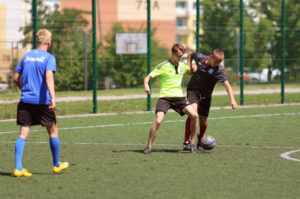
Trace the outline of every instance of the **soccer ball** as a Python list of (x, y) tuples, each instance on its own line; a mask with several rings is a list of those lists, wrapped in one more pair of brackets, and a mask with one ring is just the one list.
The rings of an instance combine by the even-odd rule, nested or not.
[(214, 148), (216, 144), (215, 138), (213, 136), (207, 135), (208, 136), (203, 136), (203, 138), (201, 140), (201, 144), (202, 148), (204, 148), (206, 150), (210, 150)]

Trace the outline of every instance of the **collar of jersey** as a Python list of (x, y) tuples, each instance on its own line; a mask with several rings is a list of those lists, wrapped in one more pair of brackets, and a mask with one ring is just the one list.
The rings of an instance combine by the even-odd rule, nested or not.
[(207, 59), (208, 61), (209, 57), (208, 55), (205, 59), (204, 64), (205, 62), (206, 67), (210, 67), (209, 66), (206, 62)]
[[(177, 66), (173, 64), (170, 59), (168, 60), (171, 65), (175, 66)], [(181, 64), (180, 63), (179, 61), (177, 67)]]

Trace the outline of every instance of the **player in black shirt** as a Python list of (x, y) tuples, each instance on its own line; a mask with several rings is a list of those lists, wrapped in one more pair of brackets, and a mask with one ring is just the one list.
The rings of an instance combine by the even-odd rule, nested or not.
[[(224, 67), (220, 64), (224, 59), (224, 55), (223, 51), (215, 49), (210, 56), (206, 56), (198, 52), (189, 53), (188, 60), (188, 65), (192, 67), (194, 72), (192, 77), (188, 84), (187, 91), (187, 97), (192, 106), (196, 112), (198, 109), (199, 118), (200, 132), (198, 135), (198, 140), (197, 147), (199, 148), (201, 145), (201, 140), (206, 130), (207, 126), (207, 120), (209, 113), (211, 102), (211, 98), (213, 91), (214, 87), (218, 81), (223, 82), (229, 96), (232, 109), (236, 109), (238, 105), (237, 104), (234, 98), (232, 90), (226, 75), (224, 71)], [(188, 150), (188, 145), (190, 137), (190, 118), (187, 118), (185, 131), (184, 150)], [(196, 65), (191, 66), (194, 59)]]

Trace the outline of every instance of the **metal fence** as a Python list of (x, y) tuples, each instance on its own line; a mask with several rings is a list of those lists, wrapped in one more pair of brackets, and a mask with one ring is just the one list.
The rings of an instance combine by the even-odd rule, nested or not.
[[(155, 65), (169, 58), (171, 44), (178, 42), (189, 46), (191, 50), (196, 50), (208, 55), (216, 48), (221, 49), (225, 52), (225, 59), (224, 63), (231, 84), (239, 84), (242, 88), (250, 84), (260, 84), (281, 83), (284, 89), (284, 83), (299, 83), (300, 73), (300, 62), (299, 53), (300, 39), (299, 35), (300, 29), (299, 17), (300, 5), (300, 0), (275, 1), (269, 0), (171, 0), (160, 1), (156, 0), (93, 0), (89, 1), (71, 0), (35, 0), (29, 1), (17, 0), (13, 1), (4, 0), (0, 2), (0, 82), (7, 82), (10, 86), (12, 72), (24, 54), (36, 46), (35, 42), (35, 33), (38, 28), (47, 28), (53, 32), (53, 42), (50, 51), (57, 58), (56, 89), (61, 90), (82, 90), (142, 87), (144, 77)], [(116, 33), (127, 32), (141, 32), (149, 34), (151, 26), (151, 44), (141, 44), (137, 41), (134, 45), (147, 45), (149, 51), (145, 54), (116, 54)], [(158, 86), (158, 81), (154, 80), (152, 86)]]

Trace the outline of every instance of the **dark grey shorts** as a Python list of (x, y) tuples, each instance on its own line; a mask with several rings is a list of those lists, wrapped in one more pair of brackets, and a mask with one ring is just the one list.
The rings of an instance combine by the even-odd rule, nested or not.
[(198, 106), (198, 113), (199, 115), (208, 116), (209, 114), (211, 103), (211, 97), (205, 97), (199, 92), (192, 90), (188, 90), (187, 93), (187, 98), (190, 104), (196, 103)]
[(183, 110), (186, 106), (190, 105), (186, 99), (185, 97), (161, 97), (163, 98), (159, 98), (157, 102), (156, 107), (155, 113), (159, 112), (160, 111), (165, 113), (166, 114), (170, 108), (177, 112), (181, 115), (183, 116), (185, 114), (183, 111)]
[(28, 103), (19, 102), (17, 110), (17, 125), (39, 125), (46, 126), (46, 127), (50, 126), (54, 123), (56, 123), (56, 117), (55, 112), (49, 109), (47, 105), (28, 104)]

